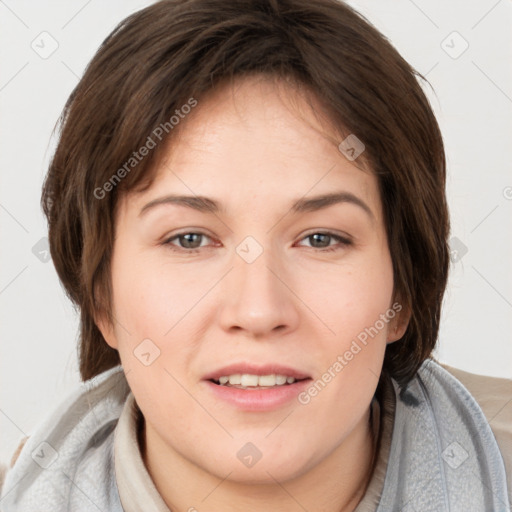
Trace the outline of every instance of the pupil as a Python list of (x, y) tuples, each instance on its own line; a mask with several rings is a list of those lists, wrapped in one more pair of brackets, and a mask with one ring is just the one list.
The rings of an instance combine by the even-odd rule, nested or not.
[(190, 233), (181, 236), (182, 240), (185, 240), (184, 247), (191, 248), (195, 248), (193, 239), (194, 237), (198, 237), (203, 236), (197, 233)]
[[(324, 237), (323, 240), (328, 242), (326, 243), (328, 244), (320, 244), (321, 247), (325, 247), (329, 245), (328, 243), (329, 235), (321, 233), (317, 233), (309, 236), (311, 237), (309, 238), (313, 238), (313, 240), (322, 242), (322, 237)], [(315, 246), (314, 243), (313, 246)]]

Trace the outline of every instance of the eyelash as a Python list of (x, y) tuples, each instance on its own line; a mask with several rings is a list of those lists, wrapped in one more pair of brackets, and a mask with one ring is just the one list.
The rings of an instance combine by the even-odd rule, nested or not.
[[(349, 238), (341, 236), (329, 231), (316, 231), (304, 236), (301, 240), (307, 239), (317, 234), (329, 236), (329, 237), (338, 241), (342, 246), (335, 246), (324, 248), (316, 248), (312, 247), (310, 248), (318, 252), (333, 252), (352, 245), (354, 243)], [(205, 233), (193, 231), (189, 232), (185, 232), (174, 235), (163, 242), (162, 245), (168, 246), (172, 251), (190, 253), (199, 253), (200, 248), (189, 249), (176, 246), (171, 243), (174, 240), (189, 234), (199, 235), (211, 238)]]

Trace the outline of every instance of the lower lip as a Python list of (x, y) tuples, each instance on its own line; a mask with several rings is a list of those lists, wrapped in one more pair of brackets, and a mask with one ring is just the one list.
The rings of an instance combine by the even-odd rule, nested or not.
[(295, 399), (310, 383), (312, 379), (305, 379), (291, 384), (265, 389), (242, 389), (234, 387), (219, 385), (209, 381), (204, 381), (213, 394), (218, 398), (244, 411), (268, 411), (275, 410), (285, 405)]

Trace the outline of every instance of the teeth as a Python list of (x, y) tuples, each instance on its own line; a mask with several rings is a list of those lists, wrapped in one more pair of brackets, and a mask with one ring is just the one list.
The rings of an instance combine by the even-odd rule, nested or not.
[(241, 385), (246, 387), (251, 386), (258, 386), (259, 384), (259, 379), (257, 375), (242, 374), (240, 383)]
[(239, 374), (235, 374), (228, 377), (229, 380), (229, 384), (233, 385), (237, 385), (241, 384), (241, 375)]
[(295, 378), (282, 375), (276, 375), (274, 374), (261, 376), (249, 374), (234, 374), (229, 376), (221, 376), (218, 380), (219, 384), (224, 385), (232, 385), (246, 387), (272, 387), (277, 385), (279, 386), (287, 384), (291, 384), (295, 382)]
[(267, 375), (265, 376), (259, 376), (257, 379), (257, 384), (260, 386), (273, 386), (277, 384), (277, 376), (273, 375)]
[(278, 385), (282, 385), (286, 383), (287, 382), (287, 378), (284, 376), (280, 375), (276, 375), (276, 384)]

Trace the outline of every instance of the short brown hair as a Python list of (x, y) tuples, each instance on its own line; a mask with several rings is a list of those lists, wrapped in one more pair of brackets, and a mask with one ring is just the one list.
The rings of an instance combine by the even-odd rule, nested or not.
[[(402, 340), (387, 345), (383, 369), (404, 387), (435, 347), (449, 264), (448, 234), (449, 218), (445, 194), (445, 154), (439, 126), (417, 78), (424, 80), (369, 21), (350, 7), (336, 0), (163, 0), (141, 10), (123, 20), (103, 42), (67, 102), (60, 119), (59, 141), (44, 183), (41, 201), (49, 226), (49, 242), (53, 262), (69, 298), (80, 310), (79, 370), (84, 381), (121, 362), (117, 351), (108, 346), (94, 320), (95, 312), (104, 311), (112, 323), (110, 266), (115, 232), (115, 210), (120, 193), (149, 187), (155, 175), (155, 165), (166, 144), (160, 144), (113, 184), (114, 173), (133, 157), (133, 152), (144, 145), (157, 126), (169, 126), (171, 116), (192, 98), (197, 99), (224, 81), (251, 74), (290, 79), (312, 91), (324, 106), (333, 124), (346, 134), (355, 134), (365, 145), (365, 158), (378, 180), (394, 274), (395, 294), (412, 315)], [(109, 193), (98, 199), (99, 191), (110, 180)], [(167, 129), (162, 140), (167, 143), (176, 130)]]

